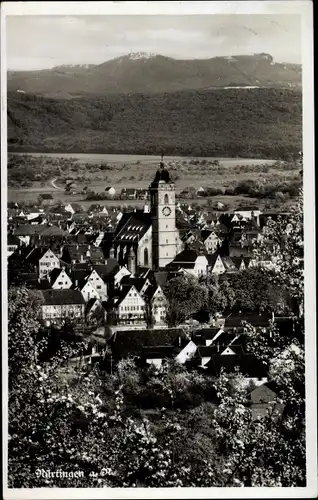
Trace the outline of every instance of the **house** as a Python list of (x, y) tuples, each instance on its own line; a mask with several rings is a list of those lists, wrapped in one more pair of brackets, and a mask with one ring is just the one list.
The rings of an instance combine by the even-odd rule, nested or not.
[(70, 318), (75, 320), (84, 319), (85, 302), (81, 293), (77, 290), (67, 289), (69, 290), (55, 290), (51, 289), (49, 290), (41, 290), (41, 293), (43, 300), (41, 307), (41, 311), (42, 319), (49, 321), (60, 320), (64, 318)]
[(39, 205), (45, 205), (43, 204), (52, 205), (54, 200), (52, 195), (48, 193), (43, 193), (38, 196), (38, 201)]
[(63, 251), (62, 258), (65, 262), (73, 264), (78, 263), (82, 263), (89, 262), (95, 264), (101, 264), (105, 261), (103, 252), (101, 248), (88, 244), (84, 244), (68, 245), (68, 244), (64, 246)]
[(61, 268), (54, 268), (47, 276), (47, 278), (53, 290), (54, 289), (67, 289), (71, 288), (72, 284), (72, 281), (70, 277), (67, 273), (64, 266), (60, 269)]
[(206, 194), (206, 190), (201, 186), (198, 190), (197, 188), (196, 195), (199, 196), (204, 196)]
[(215, 274), (220, 275), (218, 274), (223, 274), (226, 270), (226, 268), (221, 257), (218, 253), (215, 253), (211, 255), (207, 255), (207, 259), (208, 263), (209, 273)]
[(251, 391), (249, 395), (250, 406), (252, 413), (252, 419), (257, 420), (267, 415), (270, 411), (276, 420), (281, 417), (285, 407), (285, 405), (276, 401), (277, 396), (279, 391), (276, 385), (272, 382), (268, 382), (258, 386)]
[(87, 302), (85, 312), (85, 317), (87, 322), (91, 324), (93, 323), (98, 324), (98, 323), (102, 323), (106, 320), (106, 316), (107, 316), (106, 310), (103, 306), (102, 302), (99, 299), (93, 298)]
[[(244, 386), (248, 385), (252, 382), (257, 386), (267, 382), (267, 367), (252, 354), (246, 353), (237, 355), (229, 354), (223, 354), (220, 353), (216, 354), (212, 354), (210, 359), (204, 366), (208, 372), (215, 376), (219, 376), (222, 369), (226, 373), (234, 373), (236, 368), (238, 368), (244, 378)], [(212, 346), (204, 349), (212, 349)]]
[(106, 301), (108, 297), (107, 290), (107, 286), (103, 279), (98, 273), (96, 269), (92, 269), (90, 273), (87, 278), (87, 280), (94, 288), (97, 292), (101, 301)]
[(36, 247), (29, 253), (25, 259), (26, 263), (30, 264), (38, 268), (39, 277), (43, 278), (55, 268), (60, 268), (60, 262), (59, 258), (55, 255), (51, 249), (44, 248), (40, 247)]
[(145, 292), (146, 301), (148, 301), (151, 305), (151, 311), (152, 317), (154, 321), (154, 324), (165, 324), (165, 322), (167, 311), (167, 300), (165, 296), (161, 287), (157, 285), (152, 285), (147, 288)]
[(86, 279), (83, 280), (79, 282), (76, 281), (74, 288), (80, 290), (81, 293), (85, 301), (86, 302), (87, 302), (92, 299), (96, 299), (100, 300), (100, 297), (98, 292), (94, 287), (88, 280), (86, 276)]
[(211, 254), (215, 253), (218, 248), (221, 244), (221, 240), (218, 236), (214, 231), (205, 230), (201, 230), (201, 238), (203, 242), (208, 253)]
[[(177, 354), (187, 345), (189, 341), (182, 328), (168, 328), (164, 329), (153, 329), (131, 330), (124, 330), (116, 331), (109, 340), (108, 344), (111, 349), (114, 359), (118, 361), (129, 356), (141, 358), (142, 356), (144, 359), (144, 349), (148, 347), (156, 348), (163, 347), (168, 347), (178, 349)], [(166, 352), (161, 352), (161, 360), (167, 357)], [(145, 361), (151, 362), (150, 353), (146, 353), (148, 356)]]
[(145, 318), (145, 301), (140, 294), (136, 288), (132, 285), (131, 287), (125, 287), (119, 292), (118, 296), (114, 300), (114, 307), (116, 314), (118, 322), (124, 324), (132, 324), (144, 322)]
[(180, 271), (180, 270), (186, 274), (191, 274), (197, 277), (202, 276), (207, 274), (208, 270), (208, 256), (205, 255), (196, 250), (190, 250), (186, 249), (176, 255), (176, 256), (172, 262), (170, 262), (166, 268), (170, 271)]
[[(124, 276), (131, 275), (130, 271), (128, 270), (126, 266), (122, 266), (119, 270), (117, 270), (114, 276), (114, 286), (117, 287)], [(117, 259), (116, 260), (117, 262)]]
[(28, 246), (30, 245), (30, 241), (32, 236), (37, 236), (42, 233), (45, 228), (45, 226), (40, 224), (22, 224), (15, 228), (15, 229), (13, 234), (21, 240), (21, 242)]
[(114, 196), (116, 192), (115, 188), (111, 186), (107, 186), (105, 189), (105, 193), (110, 196)]
[(121, 198), (124, 199), (136, 199), (137, 195), (137, 190), (134, 188), (123, 188), (121, 191)]
[(194, 342), (190, 340), (183, 349), (179, 352), (175, 358), (176, 361), (181, 364), (185, 364), (185, 363), (193, 358), (197, 350), (197, 346)]
[(268, 313), (256, 314), (258, 313), (243, 312), (245, 313), (231, 313), (225, 320), (224, 329), (231, 329), (241, 327), (243, 326), (245, 322), (255, 327), (269, 327), (269, 322), (272, 318), (272, 315)]

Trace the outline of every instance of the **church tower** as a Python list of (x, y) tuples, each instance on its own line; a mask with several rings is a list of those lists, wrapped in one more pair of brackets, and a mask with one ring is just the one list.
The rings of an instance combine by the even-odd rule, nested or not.
[(154, 180), (149, 187), (152, 224), (152, 246), (153, 268), (155, 270), (163, 268), (175, 258), (177, 251), (176, 243), (177, 239), (175, 207), (175, 187), (173, 182), (171, 181), (169, 173), (161, 158), (160, 166), (156, 173)]

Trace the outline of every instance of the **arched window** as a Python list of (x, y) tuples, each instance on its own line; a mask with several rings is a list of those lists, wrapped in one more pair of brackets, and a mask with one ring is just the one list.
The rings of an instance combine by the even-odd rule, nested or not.
[(164, 204), (167, 205), (169, 204), (169, 198), (167, 194), (165, 194), (164, 197)]
[(144, 250), (144, 265), (147, 266), (148, 264), (148, 250), (146, 247)]

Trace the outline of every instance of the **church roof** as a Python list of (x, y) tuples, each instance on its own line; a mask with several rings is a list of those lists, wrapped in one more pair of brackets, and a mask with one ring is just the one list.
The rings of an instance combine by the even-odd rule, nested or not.
[(118, 233), (116, 234), (115, 239), (117, 244), (122, 242), (125, 243), (137, 243), (143, 236), (151, 226), (151, 215), (140, 210), (140, 211), (133, 212), (128, 214), (124, 214), (125, 219)]

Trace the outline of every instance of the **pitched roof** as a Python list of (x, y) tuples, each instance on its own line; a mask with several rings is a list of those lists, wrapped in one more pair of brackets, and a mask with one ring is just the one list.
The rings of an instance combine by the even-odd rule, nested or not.
[(118, 270), (119, 266), (117, 259), (113, 258), (109, 258), (106, 260), (106, 264), (97, 264), (93, 267), (96, 271), (103, 279), (109, 277), (110, 274), (114, 273)]
[(217, 376), (219, 375), (222, 368), (224, 369), (226, 373), (231, 373), (235, 372), (235, 368), (238, 367), (243, 376), (262, 378), (267, 376), (268, 371), (265, 365), (260, 361), (252, 354), (235, 355), (231, 355), (213, 354), (209, 363), (208, 364), (209, 371), (212, 371), (213, 374)]
[(18, 237), (13, 234), (8, 234), (7, 239), (7, 245), (15, 245), (19, 246), (21, 242), (20, 241)]
[(225, 328), (229, 328), (238, 326), (242, 326), (242, 321), (245, 321), (256, 327), (259, 326), (268, 326), (268, 324), (271, 319), (271, 315), (268, 313), (264, 313), (260, 315), (256, 313), (251, 313), (248, 312), (239, 314), (234, 313), (230, 314), (225, 320)]
[(41, 291), (44, 301), (44, 305), (70, 305), (85, 304), (84, 299), (80, 291), (71, 289), (63, 290), (53, 290), (43, 290)]
[(108, 342), (112, 350), (113, 356), (118, 359), (131, 355), (141, 356), (143, 347), (148, 347), (179, 346), (179, 338), (181, 339), (181, 343), (180, 347), (183, 347), (189, 342), (184, 332), (181, 328), (176, 328), (172, 329), (153, 329), (118, 331), (114, 334)]
[(28, 236), (39, 234), (43, 232), (46, 227), (45, 225), (39, 224), (22, 224), (15, 229), (15, 235), (18, 236)]
[(171, 358), (176, 355), (177, 355), (180, 350), (180, 348), (173, 346), (149, 346), (145, 347), (142, 347), (142, 351), (141, 355), (147, 359), (160, 359)]
[(137, 243), (141, 239), (151, 226), (151, 214), (141, 211), (137, 211), (130, 214), (124, 214), (120, 222), (120, 224), (124, 218), (123, 224), (121, 224), (119, 229), (116, 233), (115, 238), (116, 244), (121, 243)]

